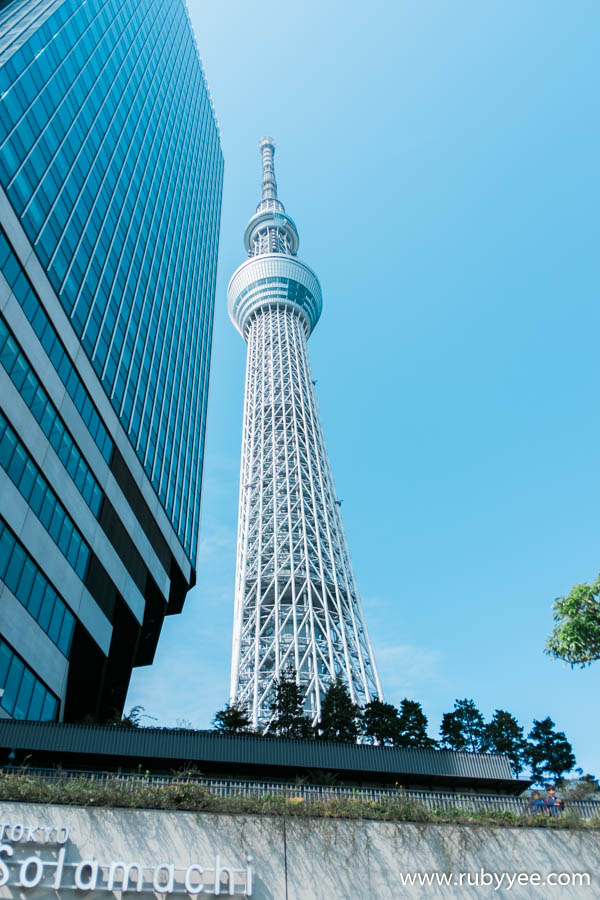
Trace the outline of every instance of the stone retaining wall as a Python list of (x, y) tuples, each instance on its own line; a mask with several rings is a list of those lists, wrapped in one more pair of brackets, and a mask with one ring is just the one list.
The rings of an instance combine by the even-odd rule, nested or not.
[[(215, 868), (221, 868), (220, 896), (229, 895), (226, 869), (233, 869), (235, 896), (243, 896), (247, 886), (256, 900), (345, 900), (357, 898), (448, 898), (452, 897), (569, 898), (600, 898), (600, 831), (397, 823), (356, 820), (321, 819), (93, 808), (4, 803), (0, 805), (0, 897), (12, 900), (85, 897), (92, 899), (162, 896), (153, 889), (154, 876), (164, 895), (186, 897), (184, 878), (194, 891), (203, 883), (202, 897), (215, 895)], [(449, 876), (456, 883), (464, 872), (463, 884), (402, 887), (402, 877), (409, 875)], [(143, 869), (142, 891), (136, 892), (136, 867), (130, 869), (129, 890), (122, 892), (124, 872), (115, 863), (138, 863)], [(572, 873), (583, 873), (584, 884), (549, 885), (546, 880), (554, 872), (564, 881)], [(82, 885), (93, 883), (93, 859), (101, 865), (96, 874), (96, 890), (72, 891), (76, 876)], [(537, 872), (539, 884), (506, 881), (521, 873), (521, 881)], [(23, 879), (39, 886), (23, 887), (16, 883)], [(60, 886), (56, 891), (52, 885), (58, 873)], [(499, 889), (496, 878), (506, 873)], [(110, 891), (110, 864), (114, 866)]]

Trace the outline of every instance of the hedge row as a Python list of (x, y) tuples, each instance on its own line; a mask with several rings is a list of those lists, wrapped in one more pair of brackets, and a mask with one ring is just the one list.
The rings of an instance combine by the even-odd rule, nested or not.
[(0, 774), (0, 801), (8, 801), (93, 807), (201, 811), (217, 813), (377, 820), (399, 822), (439, 823), (564, 828), (600, 828), (600, 819), (584, 820), (567, 812), (558, 818), (517, 814), (509, 811), (473, 810), (457, 807), (430, 810), (399, 792), (398, 796), (372, 801), (358, 797), (306, 801), (300, 797), (285, 797), (269, 794), (254, 797), (241, 795), (219, 797), (201, 784), (190, 782), (156, 785), (121, 780), (97, 781), (87, 778), (67, 778), (50, 782), (26, 774)]

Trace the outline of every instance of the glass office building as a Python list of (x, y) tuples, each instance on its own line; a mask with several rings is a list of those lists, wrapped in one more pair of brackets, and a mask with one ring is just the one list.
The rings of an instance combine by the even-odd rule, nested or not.
[(0, 717), (77, 720), (88, 714), (102, 719), (123, 707), (132, 666), (151, 663), (165, 614), (180, 613), (187, 589), (194, 584), (223, 168), (219, 134), (184, 0), (0, 0), (0, 692)]

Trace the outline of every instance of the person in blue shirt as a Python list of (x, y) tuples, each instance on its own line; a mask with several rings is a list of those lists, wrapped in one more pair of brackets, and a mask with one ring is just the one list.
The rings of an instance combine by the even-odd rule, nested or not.
[(556, 795), (556, 789), (554, 785), (550, 785), (546, 787), (547, 795), (544, 802), (545, 802), (546, 810), (549, 815), (553, 817), (558, 817), (564, 808), (564, 801)]
[(530, 799), (530, 814), (534, 815), (536, 814), (545, 813), (545, 802), (541, 795), (539, 791), (536, 790), (532, 792)]

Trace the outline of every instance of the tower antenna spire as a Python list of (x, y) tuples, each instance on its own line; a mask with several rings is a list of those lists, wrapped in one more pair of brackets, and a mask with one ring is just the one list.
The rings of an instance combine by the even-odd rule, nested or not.
[(262, 158), (262, 196), (261, 201), (257, 207), (257, 211), (271, 210), (272, 211), (285, 212), (285, 208), (278, 198), (274, 166), (275, 141), (270, 137), (263, 137), (259, 142), (259, 148)]
[(270, 137), (263, 137), (259, 142), (259, 146), (262, 156), (262, 200), (277, 200), (277, 186), (274, 169), (274, 163), (275, 141)]

